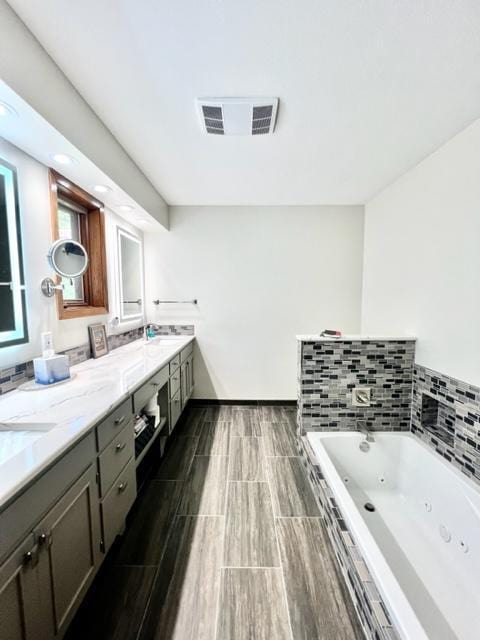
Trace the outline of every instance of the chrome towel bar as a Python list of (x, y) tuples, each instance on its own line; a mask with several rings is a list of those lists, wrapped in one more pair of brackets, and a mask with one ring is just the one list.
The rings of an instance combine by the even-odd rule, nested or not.
[(153, 301), (153, 304), (157, 305), (162, 304), (198, 304), (198, 300), (196, 299), (182, 301), (170, 300), (158, 300), (158, 299)]

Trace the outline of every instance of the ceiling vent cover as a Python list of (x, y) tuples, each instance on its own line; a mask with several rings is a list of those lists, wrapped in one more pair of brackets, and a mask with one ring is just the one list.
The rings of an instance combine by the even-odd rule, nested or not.
[(274, 130), (278, 108), (278, 98), (203, 98), (197, 100), (198, 107), (203, 128), (206, 133), (214, 135), (254, 135), (271, 134)]

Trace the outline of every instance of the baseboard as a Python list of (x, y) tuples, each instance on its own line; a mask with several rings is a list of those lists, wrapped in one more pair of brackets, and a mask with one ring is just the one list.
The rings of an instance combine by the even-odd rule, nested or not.
[(190, 399), (188, 403), (192, 406), (223, 405), (243, 405), (266, 406), (297, 406), (297, 400), (253, 400), (243, 399), (239, 400), (225, 399)]

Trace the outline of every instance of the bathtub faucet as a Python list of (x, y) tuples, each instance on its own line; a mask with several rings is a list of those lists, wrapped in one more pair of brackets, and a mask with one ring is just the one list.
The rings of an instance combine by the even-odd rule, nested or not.
[(375, 442), (372, 429), (368, 426), (368, 424), (367, 420), (357, 420), (356, 422), (357, 426), (357, 430), (364, 434), (367, 442)]

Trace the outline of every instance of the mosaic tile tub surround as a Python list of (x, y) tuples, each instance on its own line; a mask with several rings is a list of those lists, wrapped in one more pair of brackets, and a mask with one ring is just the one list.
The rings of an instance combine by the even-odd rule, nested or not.
[[(354, 430), (358, 419), (366, 420), (373, 430), (409, 430), (415, 344), (415, 339), (360, 338), (356, 339), (314, 339), (298, 339), (298, 422), (301, 432), (328, 430)], [(372, 403), (370, 407), (356, 407), (352, 405), (352, 390), (356, 387), (369, 387), (372, 391)]]
[(298, 440), (299, 452), (303, 462), (334, 552), (342, 575), (355, 607), (358, 617), (368, 640), (399, 640), (399, 636), (394, 627), (391, 618), (360, 551), (352, 535), (349, 530), (313, 452), (306, 438), (299, 435)]
[(445, 459), (473, 479), (480, 483), (480, 388), (416, 364), (414, 368), (411, 420), (411, 430)]
[[(33, 366), (33, 361), (30, 361), (11, 366), (0, 370), (0, 396), (15, 389), (26, 381), (33, 379), (34, 375)], [(124, 332), (108, 336), (108, 343), (110, 351), (134, 341), (143, 338), (144, 327), (143, 326)], [(70, 366), (74, 366), (92, 357), (89, 343), (60, 352), (69, 356)], [(194, 325), (159, 325), (155, 331), (156, 334), (165, 336), (172, 335), (194, 335)]]

